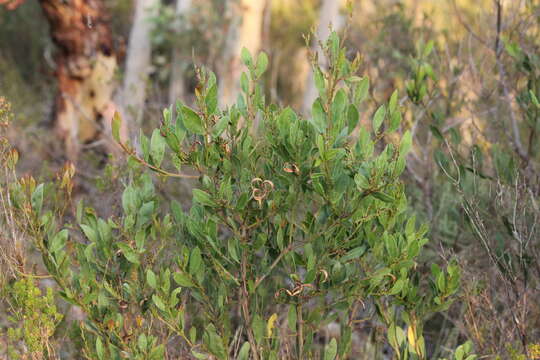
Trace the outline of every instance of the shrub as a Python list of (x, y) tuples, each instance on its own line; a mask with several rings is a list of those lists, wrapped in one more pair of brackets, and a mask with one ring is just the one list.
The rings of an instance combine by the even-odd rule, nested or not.
[[(133, 179), (122, 194), (123, 216), (102, 219), (80, 201), (75, 215), (78, 227), (58, 229), (52, 212), (42, 203), (51, 187), (37, 186), (26, 200), (38, 249), (42, 251), (45, 266), (57, 282), (63, 299), (80, 307), (87, 316), (83, 329), (86, 357), (101, 359), (160, 359), (169, 356), (227, 359), (345, 358), (351, 352), (351, 337), (360, 314), (377, 319), (384, 325), (389, 343), (398, 359), (423, 359), (427, 357), (422, 328), (427, 315), (447, 309), (459, 284), (458, 266), (451, 265), (444, 271), (434, 264), (428, 293), (416, 269), (418, 256), (426, 241), (427, 226), (417, 227), (415, 217), (410, 215), (400, 178), (412, 140), (409, 131), (400, 131), (401, 116), (397, 92), (374, 113), (371, 124), (359, 124), (359, 107), (368, 94), (369, 79), (356, 76), (360, 59), (347, 60), (340, 38), (333, 32), (324, 49), (331, 65), (327, 71), (314, 66), (319, 98), (314, 102), (311, 117), (302, 120), (293, 110), (266, 104), (259, 81), (269, 62), (263, 52), (255, 59), (244, 50), (241, 57), (248, 70), (242, 77), (237, 104), (226, 110), (218, 110), (216, 77), (210, 72), (198, 68), (197, 110), (178, 104), (176, 120), (166, 108), (161, 125), (149, 138), (142, 133), (138, 141), (139, 152), (118, 138), (119, 116), (113, 120), (113, 135), (129, 155)], [(161, 178), (198, 178), (189, 210), (174, 200), (161, 200), (156, 194), (151, 175), (143, 169), (148, 169)], [(316, 336), (331, 322), (339, 324), (340, 336), (319, 347)], [(456, 350), (455, 359), (462, 359), (465, 349)]]
[[(7, 355), (13, 359), (54, 359), (55, 355), (54, 346), (51, 345), (51, 339), (57, 326), (62, 318), (62, 315), (58, 313), (56, 308), (52, 289), (48, 288), (45, 295), (42, 295), (41, 290), (35, 286), (34, 279), (28, 278), (24, 278), (13, 283), (13, 284), (2, 289), (2, 295), (6, 295), (6, 301), (9, 305), (9, 310), (10, 316), (7, 318), (11, 325), (7, 331)], [(28, 354), (28, 357), (21, 354)]]

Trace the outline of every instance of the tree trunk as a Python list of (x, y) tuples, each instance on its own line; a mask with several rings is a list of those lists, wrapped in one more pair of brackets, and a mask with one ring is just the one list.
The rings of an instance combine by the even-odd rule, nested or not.
[(57, 52), (55, 57), (56, 69), (59, 90), (55, 102), (55, 113), (54, 124), (55, 130), (64, 143), (67, 157), (75, 161), (80, 151), (80, 144), (95, 140), (101, 134), (103, 126), (102, 122), (105, 113), (110, 106), (115, 83), (113, 77), (117, 66), (108, 16), (101, 0), (38, 0), (50, 25), (51, 36), (57, 47)]
[(121, 94), (120, 105), (122, 114), (130, 129), (132, 141), (134, 139), (134, 135), (142, 125), (147, 82), (151, 60), (151, 43), (150, 39), (151, 25), (149, 18), (153, 16), (160, 0), (137, 0), (136, 3), (135, 13), (130, 35), (128, 46), (124, 82)]
[[(318, 40), (325, 42), (330, 34), (330, 25), (336, 30), (340, 28), (341, 24), (341, 20), (339, 17), (339, 12), (341, 1), (339, 0), (323, 0), (320, 11), (319, 20), (316, 33), (316, 38), (313, 44), (314, 50), (317, 54), (321, 68), (325, 68), (327, 65), (327, 61), (322, 50), (318, 44)], [(312, 104), (318, 96), (318, 92), (315, 85), (313, 71), (311, 71), (308, 76), (305, 89), (303, 105), (303, 112), (307, 114), (311, 111)]]
[(241, 49), (245, 46), (254, 57), (260, 51), (262, 31), (263, 17), (265, 5), (265, 0), (241, 0), (238, 5), (232, 5), (230, 1), (231, 6), (239, 7), (239, 9), (235, 9), (233, 19), (241, 17), (241, 23), (231, 24), (227, 37), (225, 51), (223, 58), (222, 65), (219, 71), (219, 85), (220, 103), (224, 106), (231, 106), (235, 101), (240, 89), (239, 81), (242, 70), (240, 57)]
[[(186, 87), (184, 77), (185, 65), (182, 60), (182, 50), (179, 46), (175, 45), (173, 51), (171, 65), (171, 74), (169, 90), (169, 103), (173, 105), (173, 110), (175, 107), (176, 100), (185, 100), (186, 94)], [(191, 7), (191, 0), (177, 0), (176, 5), (176, 12), (177, 20), (181, 23), (177, 30), (180, 32), (187, 27), (184, 25), (185, 17)]]

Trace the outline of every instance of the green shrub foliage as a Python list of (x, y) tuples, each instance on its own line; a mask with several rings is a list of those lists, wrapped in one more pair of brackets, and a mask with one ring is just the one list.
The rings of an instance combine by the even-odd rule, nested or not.
[[(419, 227), (409, 212), (401, 177), (411, 143), (410, 133), (401, 129), (401, 116), (397, 92), (373, 114), (371, 123), (359, 123), (362, 101), (369, 95), (369, 79), (358, 77), (359, 59), (349, 60), (338, 36), (334, 32), (323, 47), (330, 64), (328, 70), (313, 66), (319, 96), (306, 120), (289, 108), (266, 104), (259, 81), (269, 63), (264, 52), (254, 58), (244, 49), (241, 57), (248, 71), (241, 76), (241, 90), (236, 105), (222, 110), (218, 107), (216, 78), (212, 73), (199, 68), (196, 109), (177, 103), (175, 119), (166, 108), (161, 125), (148, 137), (141, 133), (136, 150), (118, 137), (119, 116), (113, 122), (113, 135), (130, 157), (133, 179), (122, 194), (122, 216), (103, 219), (80, 203), (77, 209), (77, 227), (57, 232), (51, 213), (43, 206), (44, 186), (35, 187), (32, 197), (33, 214), (44, 240), (38, 242), (47, 268), (60, 286), (62, 297), (81, 308), (87, 316), (83, 329), (87, 356), (102, 359), (163, 359), (171, 341), (180, 357), (231, 359), (345, 359), (351, 350), (351, 337), (358, 315), (375, 317), (386, 329), (387, 339), (398, 359), (426, 359), (422, 326), (428, 314), (447, 309), (459, 284), (458, 266), (450, 265), (445, 271), (433, 265), (430, 287), (423, 286), (416, 270), (418, 254), (426, 243), (426, 226)], [(199, 186), (193, 190), (191, 207), (156, 195), (151, 174), (177, 181), (187, 178), (199, 179)], [(341, 335), (320, 346), (315, 339), (329, 323), (338, 323)]]

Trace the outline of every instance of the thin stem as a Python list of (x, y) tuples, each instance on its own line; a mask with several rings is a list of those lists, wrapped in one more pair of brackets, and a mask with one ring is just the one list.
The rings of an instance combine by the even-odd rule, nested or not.
[(241, 268), (242, 284), (240, 288), (240, 300), (242, 311), (242, 313), (246, 327), (248, 338), (252, 352), (253, 358), (254, 360), (258, 360), (260, 359), (254, 334), (251, 324), (251, 318), (249, 308), (249, 294), (247, 288), (247, 250), (244, 250), (242, 255)]
[(298, 359), (303, 359), (304, 346), (303, 341), (304, 333), (303, 310), (301, 302), (297, 307), (297, 327), (298, 331), (297, 335), (298, 353)]

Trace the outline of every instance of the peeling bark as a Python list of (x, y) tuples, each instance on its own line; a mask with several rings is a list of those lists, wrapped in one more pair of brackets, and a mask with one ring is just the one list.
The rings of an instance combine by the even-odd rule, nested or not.
[(102, 121), (107, 110), (111, 105), (111, 99), (115, 84), (113, 78), (117, 65), (107, 13), (101, 0), (38, 0), (50, 26), (51, 37), (57, 48), (55, 58), (56, 70), (55, 74), (58, 82), (59, 91), (56, 97), (54, 127), (56, 132), (64, 143), (67, 157), (75, 161), (80, 151), (80, 144), (95, 140), (102, 132)]

